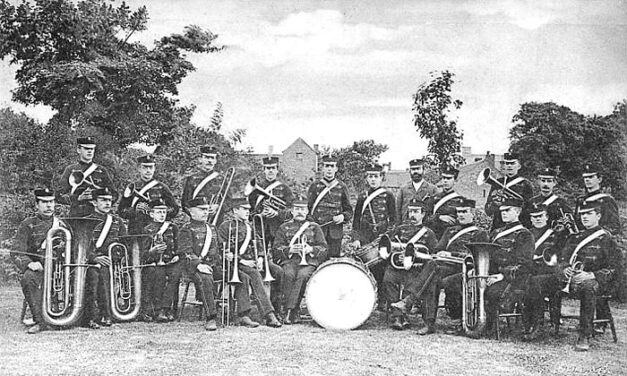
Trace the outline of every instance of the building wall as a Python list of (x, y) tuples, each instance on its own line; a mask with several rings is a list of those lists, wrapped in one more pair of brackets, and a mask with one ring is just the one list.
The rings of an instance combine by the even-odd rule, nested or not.
[(285, 149), (280, 157), (282, 171), (286, 176), (299, 182), (305, 181), (315, 177), (317, 169), (317, 153), (301, 139), (299, 138), (287, 148)]

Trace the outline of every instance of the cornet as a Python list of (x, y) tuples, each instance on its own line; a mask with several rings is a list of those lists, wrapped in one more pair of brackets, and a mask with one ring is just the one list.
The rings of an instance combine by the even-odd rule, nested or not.
[(252, 178), (247, 184), (244, 189), (245, 196), (248, 196), (254, 192), (256, 192), (265, 198), (263, 199), (261, 204), (263, 208), (267, 207), (276, 211), (284, 210), (287, 206), (286, 202), (280, 198), (274, 195), (265, 189), (260, 186), (256, 183), (256, 178)]
[(577, 226), (575, 219), (571, 213), (566, 213), (560, 208), (561, 217), (554, 221), (551, 225), (552, 229), (558, 232), (563, 232), (561, 231), (567, 230), (569, 233), (571, 235), (579, 233), (580, 231)]
[[(572, 266), (573, 269), (577, 272), (583, 271), (583, 263), (579, 261), (576, 261)], [(566, 294), (569, 294), (570, 292), (570, 288), (572, 280), (572, 275), (567, 281), (566, 285), (565, 286), (561, 291)]]
[(299, 239), (299, 243), (296, 245), (301, 247), (301, 260), (299, 264), (301, 266), (308, 266), (309, 264), (306, 258), (305, 245), (307, 245), (307, 240), (308, 240), (306, 235), (302, 235)]

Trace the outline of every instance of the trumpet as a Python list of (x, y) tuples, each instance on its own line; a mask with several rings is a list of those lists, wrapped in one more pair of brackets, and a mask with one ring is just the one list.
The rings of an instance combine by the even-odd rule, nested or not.
[(558, 232), (563, 232), (561, 231), (567, 230), (570, 235), (576, 234), (580, 232), (573, 215), (570, 213), (566, 213), (560, 208), (561, 217), (553, 221), (551, 225), (552, 229)]
[(486, 168), (481, 171), (477, 177), (476, 184), (480, 186), (486, 183), (490, 185), (494, 188), (499, 190), (505, 197), (514, 198), (521, 200), (524, 200), (523, 196), (491, 176), (491, 168)]
[[(165, 240), (164, 239), (163, 234), (155, 233), (155, 234), (152, 239), (151, 248), (152, 248), (158, 245), (166, 244)], [(161, 252), (159, 257), (159, 261), (157, 262), (157, 266), (164, 266), (165, 264), (164, 260), (163, 259), (163, 252)]]
[(225, 176), (223, 180), (219, 191), (211, 197), (209, 204), (212, 205), (219, 205), (210, 223), (214, 226), (217, 226), (217, 222), (219, 218), (219, 215), (222, 209), (231, 184), (235, 173), (235, 168), (231, 167), (227, 171)]
[[(108, 248), (108, 253), (111, 263), (109, 266), (110, 300), (112, 316), (118, 321), (128, 321), (132, 320), (139, 314), (141, 303), (141, 279), (140, 256), (139, 244), (137, 236), (131, 236), (134, 240), (131, 246), (131, 255), (129, 256), (128, 248), (125, 244), (118, 242), (111, 243)], [(133, 265), (128, 265), (130, 261)]]
[(265, 269), (264, 282), (271, 282), (275, 280), (270, 271), (269, 258), (265, 234), (265, 225), (263, 217), (259, 214), (257, 214), (252, 217), (252, 223), (254, 234), (255, 234), (254, 239), (255, 259), (258, 259), (259, 255), (258, 246), (258, 242), (260, 242), (263, 249), (264, 257), (264, 263), (263, 268)]
[[(579, 272), (583, 271), (583, 267), (584, 267), (583, 263), (579, 261), (577, 261), (572, 264), (572, 268), (576, 271)], [(569, 294), (572, 280), (572, 275), (567, 281), (565, 286), (561, 291), (566, 294)]]
[(550, 247), (546, 247), (543, 251), (542, 255), (542, 259), (545, 264), (550, 267), (556, 266), (558, 263), (558, 255), (554, 252), (552, 251)]
[(256, 183), (256, 178), (252, 178), (246, 185), (244, 189), (245, 195), (248, 196), (254, 192), (256, 192), (264, 198), (261, 204), (263, 208), (267, 207), (276, 211), (284, 210), (287, 206), (286, 202), (280, 198), (274, 195)]
[(295, 245), (300, 246), (301, 252), (301, 259), (299, 265), (302, 266), (309, 266), (309, 263), (307, 262), (305, 250), (305, 245), (307, 244), (307, 240), (308, 240), (306, 235), (301, 235), (299, 239), (299, 243)]
[(82, 171), (72, 171), (69, 177), (69, 183), (71, 187), (71, 193), (73, 194), (78, 188), (84, 184), (89, 186), (88, 189), (101, 189), (101, 187), (95, 184), (91, 176), (86, 177)]

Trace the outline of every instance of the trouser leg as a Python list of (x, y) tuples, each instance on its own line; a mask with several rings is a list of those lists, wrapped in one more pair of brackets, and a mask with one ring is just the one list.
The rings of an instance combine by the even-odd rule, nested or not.
[(181, 277), (182, 273), (182, 268), (179, 261), (175, 264), (167, 265), (165, 268), (166, 285), (159, 304), (162, 309), (175, 309), (174, 301), (175, 302), (176, 293), (178, 290)]
[(296, 306), (296, 300), (298, 300), (294, 297), (298, 294), (294, 292), (298, 267), (297, 263), (293, 262), (289, 262), (283, 266), (284, 274), (284, 280), (283, 289), (285, 296), (285, 309), (294, 309)]
[(97, 295), (99, 276), (99, 271), (94, 267), (88, 267), (86, 274), (85, 297), (85, 320), (91, 320), (96, 321), (99, 319), (96, 305)]
[(485, 307), (487, 318), (487, 324), (488, 328), (492, 327), (497, 319), (497, 313), (498, 309), (501, 299), (503, 293), (507, 287), (508, 283), (505, 281), (499, 281), (490, 286), (487, 287), (485, 291)]
[(154, 310), (157, 311), (162, 308), (161, 303), (163, 299), (166, 287), (167, 281), (167, 272), (166, 270), (167, 266), (158, 266), (153, 268), (154, 271), (152, 279), (152, 299), (151, 306), (154, 307)]
[(141, 276), (142, 278), (142, 291), (141, 302), (142, 310), (143, 314), (150, 316), (155, 316), (154, 295), (155, 286), (157, 282), (156, 277), (157, 275), (156, 266), (149, 266), (143, 268)]
[(206, 311), (207, 319), (213, 319), (216, 315), (216, 310), (214, 297), (213, 292), (213, 278), (212, 274), (202, 273), (197, 271), (192, 274), (192, 279), (194, 283), (197, 294), (204, 306)]
[(449, 317), (453, 319), (462, 319), (462, 288), (463, 278), (462, 273), (457, 273), (446, 277), (441, 280), (441, 285), (443, 286), (446, 295), (445, 304), (448, 310)]
[[(405, 280), (405, 275), (407, 272), (403, 270), (397, 270), (389, 266), (386, 269), (383, 279), (383, 288), (385, 292), (385, 299), (389, 302), (395, 302), (399, 300), (400, 290), (400, 286)], [(392, 316), (398, 316), (402, 313), (396, 310), (395, 310), (392, 312)]]
[(108, 267), (101, 267), (98, 272), (98, 295), (97, 297), (100, 314), (103, 318), (107, 319), (111, 319), (111, 298), (110, 294), (111, 290), (110, 281), (110, 272)]
[(239, 274), (240, 283), (233, 284), (234, 288), (234, 293), (237, 304), (238, 313), (240, 316), (247, 313), (251, 308), (249, 288), (250, 282), (250, 278), (247, 274), (243, 273), (240, 268)]
[(280, 310), (282, 304), (284, 299), (284, 296), (282, 288), (283, 285), (284, 273), (283, 269), (278, 265), (271, 262), (269, 262), (270, 270), (271, 274), (275, 280), (271, 282), (271, 293), (270, 298), (272, 305), (276, 311)]
[(33, 316), (33, 320), (38, 324), (43, 323), (42, 314), (42, 305), (43, 291), (42, 287), (43, 283), (43, 271), (37, 271), (37, 272), (27, 269), (21, 280), (21, 285), (24, 296)]
[(286, 309), (298, 309), (300, 306), (300, 302), (307, 282), (315, 270), (315, 266), (304, 266), (294, 265), (293, 270), (294, 273), (293, 278), (293, 283), (290, 288), (286, 303)]
[(593, 330), (593, 321), (595, 313), (597, 292), (599, 291), (599, 283), (595, 280), (586, 280), (578, 284), (571, 285), (574, 295), (580, 299), (580, 315), (579, 332), (582, 337), (591, 337)]
[(260, 307), (260, 314), (264, 317), (269, 313), (274, 311), (271, 303), (269, 297), (266, 292), (263, 285), (263, 281), (259, 272), (256, 268), (251, 268), (241, 264), (240, 269), (243, 273), (248, 275), (250, 279), (250, 284), (253, 293), (256, 297), (259, 303)]

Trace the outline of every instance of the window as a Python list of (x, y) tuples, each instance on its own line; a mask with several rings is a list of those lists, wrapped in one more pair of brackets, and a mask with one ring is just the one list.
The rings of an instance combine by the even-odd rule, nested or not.
[(303, 153), (301, 152), (297, 152), (296, 155), (296, 159), (299, 160), (303, 160)]

